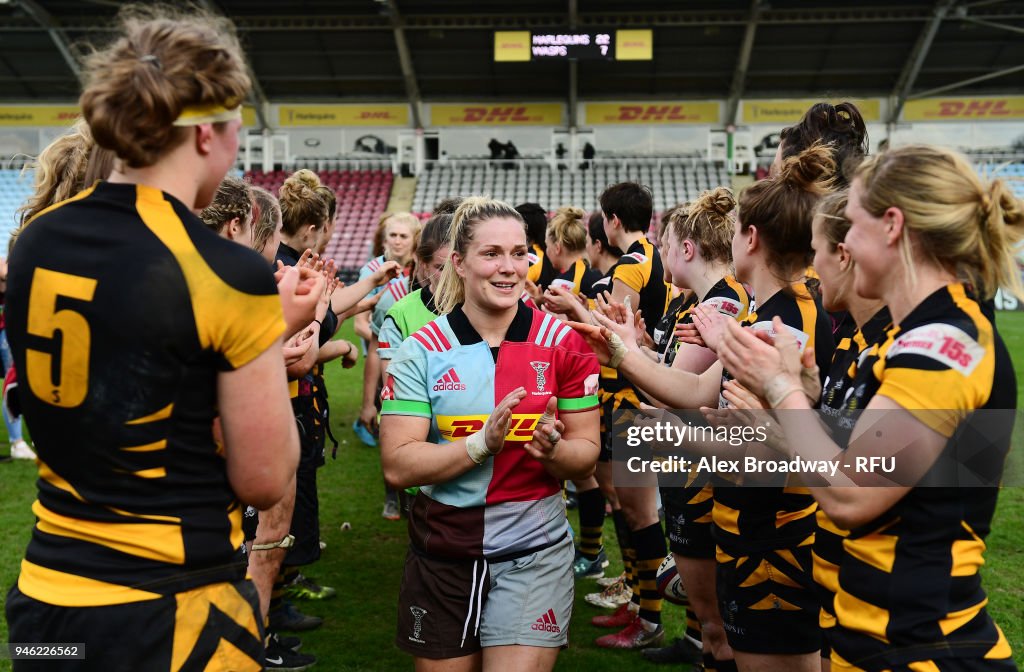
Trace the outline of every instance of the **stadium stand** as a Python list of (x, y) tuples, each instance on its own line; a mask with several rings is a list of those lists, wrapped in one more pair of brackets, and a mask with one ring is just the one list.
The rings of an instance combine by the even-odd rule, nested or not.
[[(357, 269), (366, 262), (379, 215), (386, 209), (393, 179), (392, 173), (385, 169), (363, 170), (345, 170), (331, 169), (318, 171), (318, 175), (323, 183), (335, 190), (338, 200), (335, 232), (325, 251), (326, 256), (335, 258), (343, 272)], [(245, 179), (276, 194), (290, 171), (278, 170), (267, 172), (252, 170), (244, 174)]]
[(521, 165), (515, 170), (494, 169), (487, 160), (470, 165), (446, 166), (440, 164), (420, 176), (413, 202), (413, 211), (418, 214), (427, 213), (439, 199), (454, 195), (485, 194), (513, 203), (529, 201), (538, 202), (552, 211), (564, 205), (574, 205), (589, 210), (596, 208), (598, 196), (607, 185), (622, 181), (637, 181), (650, 187), (653, 193), (655, 211), (662, 211), (675, 204), (695, 197), (705, 190), (716, 186), (732, 184), (726, 168), (716, 164), (675, 159), (653, 158), (635, 158), (628, 161), (594, 162), (590, 169), (574, 172), (553, 169), (546, 165)]

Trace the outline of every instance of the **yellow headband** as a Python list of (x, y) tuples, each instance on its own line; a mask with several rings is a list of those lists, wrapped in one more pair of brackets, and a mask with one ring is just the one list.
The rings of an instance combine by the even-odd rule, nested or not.
[(193, 126), (201, 124), (223, 122), (242, 118), (241, 104), (233, 107), (228, 107), (224, 105), (214, 104), (212, 105), (186, 107), (173, 123), (174, 126), (181, 127)]

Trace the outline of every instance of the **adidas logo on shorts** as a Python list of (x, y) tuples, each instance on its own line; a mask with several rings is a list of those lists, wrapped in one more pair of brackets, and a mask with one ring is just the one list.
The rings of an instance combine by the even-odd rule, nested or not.
[(453, 368), (449, 368), (449, 370), (440, 378), (436, 381), (433, 387), (433, 391), (465, 391), (468, 387), (462, 383)]
[(538, 618), (531, 628), (533, 630), (556, 633), (560, 633), (560, 628), (557, 623), (553, 610), (549, 609), (542, 617)]

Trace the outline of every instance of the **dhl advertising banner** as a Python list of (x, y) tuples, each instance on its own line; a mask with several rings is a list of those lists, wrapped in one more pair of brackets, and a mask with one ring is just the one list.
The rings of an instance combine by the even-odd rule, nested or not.
[(78, 105), (57, 106), (22, 105), (24, 106), (0, 106), (0, 126), (5, 127), (40, 126), (46, 127), (63, 126), (69, 126), (81, 115)]
[(563, 120), (563, 106), (558, 103), (531, 103), (523, 104), (433, 104), (430, 109), (431, 126), (477, 126), (482, 125), (499, 126), (560, 125)]
[[(745, 100), (742, 104), (742, 121), (746, 124), (787, 124), (799, 122), (806, 111), (813, 105), (822, 101), (822, 99), (779, 99), (777, 100)], [(848, 100), (856, 105), (860, 111), (865, 122), (881, 122), (881, 104), (879, 99), (832, 99), (828, 101), (834, 104)]]
[(331, 127), (354, 126), (407, 126), (409, 122), (409, 109), (407, 104), (367, 104), (363, 105), (282, 105), (278, 108), (279, 126), (285, 127), (308, 126)]
[(1019, 120), (1024, 119), (1024, 96), (1000, 96), (992, 97), (927, 98), (907, 101), (904, 105), (902, 114), (904, 121), (932, 121)]
[(718, 124), (720, 119), (720, 104), (716, 101), (671, 101), (663, 102), (585, 103), (585, 124), (590, 125), (613, 124), (706, 124), (711, 125)]

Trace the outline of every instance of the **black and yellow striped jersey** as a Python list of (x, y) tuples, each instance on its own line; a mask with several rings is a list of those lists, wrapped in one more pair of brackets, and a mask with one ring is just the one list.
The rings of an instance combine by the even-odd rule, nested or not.
[(593, 296), (595, 282), (602, 280), (602, 274), (588, 265), (583, 259), (578, 259), (565, 270), (552, 279), (549, 286), (559, 286), (573, 293), (589, 297)]
[[(693, 309), (699, 304), (715, 310), (733, 319), (742, 320), (747, 317), (750, 305), (750, 298), (742, 284), (731, 275), (727, 275), (713, 285), (699, 301), (691, 301), (680, 313), (675, 324), (690, 324), (693, 320)], [(691, 522), (705, 524), (710, 524), (712, 519), (712, 489), (709, 476), (705, 473), (691, 473), (681, 496), (690, 507), (690, 512), (698, 516)], [(668, 366), (672, 366), (680, 344), (676, 338), (665, 353), (663, 362)]]
[(693, 306), (697, 305), (697, 296), (691, 291), (684, 291), (670, 301), (665, 313), (655, 327), (653, 332), (654, 350), (659, 356), (663, 365), (671, 366), (676, 350), (678, 340), (675, 334), (676, 325), (681, 321), (683, 315), (689, 313)]
[[(840, 447), (845, 447), (853, 427), (853, 420), (845, 411), (862, 409), (869, 400), (864, 398), (862, 389), (860, 397), (854, 395), (859, 364), (868, 356), (872, 348), (883, 340), (893, 323), (888, 309), (883, 307), (859, 329), (855, 328), (851, 334), (842, 337), (837, 343), (832, 363), (825, 380), (819, 407), (824, 414), (835, 419), (833, 438)], [(842, 544), (847, 532), (835, 525), (820, 507), (816, 514), (817, 526), (813, 550), (813, 572), (822, 611), (819, 625), (824, 628), (832, 628), (835, 622), (833, 601), (838, 585), (839, 564), (843, 555)], [(851, 317), (842, 324), (855, 324)]]
[[(844, 542), (834, 606), (837, 623), (830, 633), (834, 658), (870, 669), (903, 668), (912, 661), (954, 658), (974, 662), (963, 669), (987, 670), (984, 660), (1006, 660), (1012, 653), (1006, 639), (985, 610), (987, 599), (979, 573), (998, 493), (997, 488), (967, 488), (917, 486), (881, 517), (850, 532)], [(984, 429), (978, 429), (979, 417), (970, 413), (976, 409), (1015, 409), (1017, 402), (1016, 378), (1008, 351), (993, 326), (958, 282), (935, 291), (916, 307), (873, 348), (858, 370), (853, 396), (885, 396), (911, 412), (934, 430), (947, 437), (972, 432), (972, 449), (994, 451), (1000, 458), (986, 461), (1000, 466), (1009, 447), (1013, 423), (993, 429), (990, 417)], [(999, 474), (984, 475), (997, 483)]]
[(543, 290), (546, 290), (550, 283), (557, 275), (557, 271), (553, 266), (549, 258), (538, 244), (533, 244), (529, 253), (528, 252), (529, 264), (527, 276), (527, 280), (533, 282)]
[(613, 270), (612, 279), (620, 281), (639, 294), (639, 305), (633, 306), (634, 310), (641, 310), (646, 324), (648, 333), (653, 336), (653, 330), (665, 312), (670, 298), (669, 286), (663, 280), (664, 273), (660, 254), (656, 247), (643, 237), (634, 242), (619, 260)]
[[(729, 487), (728, 483), (715, 479), (713, 518), (715, 526), (715, 539), (721, 551), (734, 558), (749, 555), (755, 550), (777, 549), (810, 542), (815, 528), (814, 515), (817, 505), (807, 488), (795, 486), (777, 487)], [(780, 290), (756, 307), (740, 322), (744, 326), (773, 333), (772, 319), (777, 316), (796, 338), (802, 348), (813, 347), (820, 371), (827, 371), (834, 348), (829, 317), (817, 299), (813, 298), (803, 283), (796, 283), (787, 291)], [(723, 375), (723, 381), (730, 377), (727, 371)], [(726, 406), (723, 398), (719, 406)]]
[(216, 411), (218, 372), (240, 368), (269, 348), (284, 331), (281, 307), (270, 267), (254, 252), (214, 234), (182, 203), (155, 188), (102, 182), (39, 215), (20, 237), (10, 263), (7, 328), (21, 382), (24, 415), (32, 430), (39, 458), (38, 500), (32, 506), (37, 520), (17, 584), (23, 593), (39, 601), (62, 606), (99, 606), (146, 600), (244, 576), (240, 509), (227, 477), (225, 461), (214, 442), (212, 426)]

